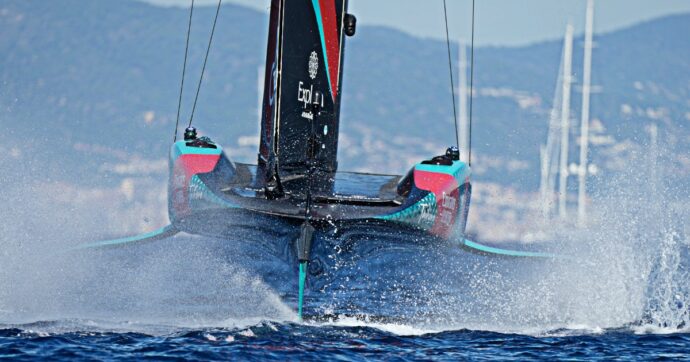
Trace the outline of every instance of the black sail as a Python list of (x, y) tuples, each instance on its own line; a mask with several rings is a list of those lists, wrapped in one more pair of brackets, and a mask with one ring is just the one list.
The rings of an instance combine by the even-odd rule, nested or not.
[(348, 0), (273, 0), (271, 6), (264, 90), (259, 161), (268, 182), (277, 170), (280, 176), (306, 172), (308, 160), (313, 159), (319, 171), (334, 172), (337, 168), (337, 155), (344, 41), (343, 25)]

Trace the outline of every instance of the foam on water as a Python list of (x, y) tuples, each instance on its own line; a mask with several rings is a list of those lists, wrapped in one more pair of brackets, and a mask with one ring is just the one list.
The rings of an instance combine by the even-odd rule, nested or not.
[(366, 318), (357, 318), (349, 316), (338, 316), (340, 317), (323, 322), (308, 322), (307, 325), (316, 326), (345, 327), (363, 327), (374, 328), (378, 330), (401, 336), (417, 336), (426, 334), (442, 332), (444, 330), (438, 330), (422, 328), (413, 325), (401, 323), (396, 323), (374, 322)]
[[(73, 320), (94, 320), (107, 329), (113, 326), (157, 331), (151, 325), (197, 328), (201, 328), (211, 325), (231, 328), (254, 325), (264, 320), (295, 321), (296, 316), (292, 309), (284, 304), (276, 294), (257, 277), (246, 272), (231, 259), (213, 253), (218, 240), (180, 235), (162, 243), (150, 244), (140, 248), (87, 252), (65, 252), (72, 246), (80, 242), (103, 237), (98, 224), (100, 217), (89, 223), (89, 213), (83, 214), (60, 208), (34, 196), (44, 196), (27, 186), (7, 192), (11, 198), (8, 202), (14, 208), (0, 210), (3, 227), (0, 237), (0, 323), (21, 325), (38, 321), (64, 321), (69, 326)], [(95, 204), (94, 209), (107, 206)], [(87, 210), (97, 215), (97, 210)]]
[[(553, 226), (551, 233), (556, 241), (545, 246), (552, 252), (572, 257), (565, 260), (540, 261), (479, 258), (459, 275), (462, 293), (450, 293), (443, 288), (452, 281), (446, 280), (423, 288), (428, 299), (419, 299), (434, 313), (389, 322), (363, 318), (342, 317), (326, 322), (307, 322), (314, 327), (370, 327), (398, 335), (418, 335), (464, 329), (546, 336), (593, 334), (624, 328), (639, 333), (676, 333), (689, 329), (688, 253), (687, 222), (690, 218), (686, 194), (671, 185), (642, 183), (639, 171), (657, 167), (642, 157), (628, 171), (599, 183), (590, 206), (590, 222), (585, 229)], [(219, 241), (182, 235), (164, 243), (151, 244), (132, 254), (124, 249), (113, 252), (70, 254), (62, 252), (68, 247), (99, 233), (101, 220), (96, 209), (107, 205), (94, 205), (92, 210), (67, 210), (47, 204), (37, 185), (26, 181), (25, 186), (8, 188), (11, 208), (0, 210), (3, 227), (0, 236), (0, 323), (20, 325), (42, 333), (59, 333), (71, 330), (137, 331), (152, 334), (164, 334), (183, 329), (221, 328), (239, 331), (271, 321), (288, 324), (297, 321), (293, 309), (259, 279), (243, 270), (226, 255), (215, 255), (211, 246)], [(37, 321), (59, 321), (33, 325)]]
[[(478, 281), (469, 285), (473, 296), (469, 303), (480, 307), (474, 309), (487, 312), (478, 322), (459, 326), (524, 333), (528, 331), (570, 329), (576, 324), (582, 329), (594, 331), (605, 329), (627, 328), (652, 333), (684, 330), (688, 327), (690, 292), (687, 282), (690, 262), (687, 222), (690, 218), (689, 198), (686, 192), (687, 186), (664, 177), (659, 161), (646, 155), (639, 155), (624, 172), (599, 180), (590, 205), (589, 224), (582, 229), (552, 225), (550, 231), (557, 242), (548, 245), (550, 251), (572, 258), (546, 263), (524, 263), (520, 268), (523, 275), (519, 278), (504, 274), (487, 264), (478, 270)], [(647, 177), (648, 172), (662, 177)]]

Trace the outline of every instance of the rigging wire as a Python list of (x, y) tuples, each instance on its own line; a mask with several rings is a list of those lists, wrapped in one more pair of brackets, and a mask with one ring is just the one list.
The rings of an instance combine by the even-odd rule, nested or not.
[(189, 121), (188, 127), (191, 127), (196, 107), (204, 75), (212, 42), (215, 31), (219, 13), (220, 11), (222, 0), (218, 0), (218, 3), (213, 24), (208, 44), (201, 73), (199, 80), (195, 97), (192, 110)]
[(472, 11), (471, 34), (470, 75), (470, 82), (469, 93), (470, 91), (469, 113), (468, 146), (468, 165), (471, 166), (472, 160), (472, 130), (473, 98), (473, 93), (474, 61), (474, 49), (475, 27), (475, 0), (472, 0)]
[(444, 12), (445, 25), (446, 37), (446, 41), (448, 57), (448, 63), (450, 79), (451, 87), (451, 91), (453, 108), (454, 122), (455, 128), (456, 144), (459, 149), (460, 146), (458, 128), (457, 112), (456, 107), (455, 92), (455, 88), (454, 84), (452, 63), (449, 37), (448, 24), (447, 11), (446, 0), (443, 0)]
[(191, 3), (189, 15), (189, 19), (187, 32), (185, 49), (183, 66), (179, 96), (178, 103), (176, 120), (174, 136), (174, 142), (176, 142), (177, 135), (179, 124), (180, 115), (182, 99), (186, 70), (188, 55), (189, 44), (191, 29), (193, 15), (194, 5), (194, 0), (191, 0)]

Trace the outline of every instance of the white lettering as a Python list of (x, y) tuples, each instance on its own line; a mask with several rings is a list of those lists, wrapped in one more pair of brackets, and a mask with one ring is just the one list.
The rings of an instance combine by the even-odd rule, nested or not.
[(456, 208), (457, 202), (455, 198), (451, 196), (449, 196), (444, 193), (443, 196), (443, 200), (442, 204), (443, 208), (448, 209), (454, 210)]
[(306, 109), (309, 107), (312, 102), (313, 86), (312, 84), (309, 88), (303, 88), (303, 86), (304, 82), (300, 81), (298, 87), (298, 101), (303, 103), (303, 108)]
[(440, 219), (441, 223), (442, 223), (447, 226), (451, 225), (452, 217), (452, 212), (451, 212), (448, 210), (444, 210), (441, 212)]
[(434, 219), (434, 215), (433, 215), (429, 206), (429, 205), (425, 204), (421, 204), (420, 206), (420, 210), (419, 219), (421, 222), (429, 223), (433, 223)]
[(313, 120), (313, 113), (307, 111), (303, 111), (301, 115), (304, 118), (311, 120)]

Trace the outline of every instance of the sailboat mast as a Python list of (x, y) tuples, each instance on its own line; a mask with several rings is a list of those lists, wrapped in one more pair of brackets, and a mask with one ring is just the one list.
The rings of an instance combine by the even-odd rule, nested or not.
[(572, 79), (572, 42), (573, 28), (571, 24), (566, 25), (566, 32), (564, 42), (564, 58), (562, 89), (561, 126), (561, 144), (559, 174), (559, 215), (562, 219), (566, 217), (567, 211), (566, 207), (567, 199), (568, 156), (569, 146), (569, 131), (570, 127), (569, 123), (570, 113), (570, 98)]
[(258, 103), (257, 108), (259, 124), (260, 129), (260, 124), (263, 112), (263, 108), (264, 78), (264, 70), (263, 66), (259, 66), (257, 72), (257, 79)]
[(587, 164), (589, 140), (589, 115), (591, 83), (592, 40), (593, 32), (594, 0), (588, 0), (587, 4), (586, 17), (585, 42), (582, 99), (581, 130), (580, 159), (580, 164), (578, 176), (579, 180), (578, 201), (578, 222), (581, 227), (586, 223), (586, 190)]
[(276, 155), (275, 153), (276, 147), (275, 143), (277, 114), (279, 109), (277, 105), (279, 99), (280, 89), (278, 86), (279, 80), (279, 75), (281, 34), (282, 12), (283, 0), (272, 0), (270, 9), (267, 47), (262, 89), (263, 91), (261, 108), (260, 135), (260, 141), (258, 159), (258, 164), (261, 170), (262, 177), (260, 179), (261, 182), (267, 182), (275, 177)]
[(463, 162), (468, 162), (469, 158), (468, 125), (469, 125), (467, 111), (467, 99), (468, 95), (467, 84), (467, 65), (466, 46), (462, 39), (459, 43), (459, 123), (458, 138), (460, 141), (459, 147), (460, 151), (460, 160)]
[(541, 169), (540, 190), (542, 213), (544, 220), (548, 221), (555, 209), (554, 196), (556, 189), (556, 179), (559, 172), (560, 163), (559, 153), (561, 150), (559, 132), (562, 127), (562, 111), (563, 95), (565, 78), (564, 71), (567, 62), (566, 58), (567, 46), (565, 39), (564, 46), (558, 73), (551, 110), (549, 116), (547, 138), (546, 144), (541, 149)]
[(540, 159), (541, 163), (540, 174), (540, 204), (541, 208), (542, 216), (545, 222), (548, 221), (550, 213), (549, 192), (550, 191), (548, 183), (549, 175), (549, 165), (550, 163), (548, 155), (547, 146), (542, 144), (540, 147)]

